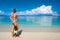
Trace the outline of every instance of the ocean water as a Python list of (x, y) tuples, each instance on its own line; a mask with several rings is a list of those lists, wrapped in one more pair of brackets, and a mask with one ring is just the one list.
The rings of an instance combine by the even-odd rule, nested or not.
[[(59, 28), (60, 30), (60, 16), (18, 16), (17, 21), (19, 28), (25, 29), (23, 28), (27, 29), (25, 28), (30, 29), (39, 29), (43, 28), (41, 29), (50, 28)], [(10, 20), (10, 16), (6, 15), (0, 15), (0, 28), (5, 28), (9, 29), (7, 28), (12, 28), (12, 21)], [(2, 29), (2, 30), (3, 30), (4, 29)]]

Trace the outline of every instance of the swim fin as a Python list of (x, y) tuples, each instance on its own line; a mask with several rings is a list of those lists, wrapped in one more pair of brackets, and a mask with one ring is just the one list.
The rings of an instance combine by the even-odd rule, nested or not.
[(17, 32), (18, 33), (13, 36), (17, 36), (21, 35), (22, 31), (23, 30), (20, 30)]

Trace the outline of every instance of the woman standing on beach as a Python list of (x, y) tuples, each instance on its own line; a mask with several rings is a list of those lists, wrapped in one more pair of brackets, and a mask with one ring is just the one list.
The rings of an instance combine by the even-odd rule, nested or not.
[(17, 36), (21, 35), (22, 30), (19, 30), (18, 32), (18, 27), (17, 20), (16, 9), (15, 10), (14, 8), (13, 13), (10, 17), (10, 18), (12, 21), (13, 22), (12, 27), (12, 36)]
[(10, 17), (10, 18), (12, 21), (13, 22), (12, 27), (12, 36), (14, 36), (14, 32), (18, 33), (17, 32), (18, 28), (18, 25), (16, 21), (17, 21), (16, 9), (15, 10), (14, 8), (13, 13)]

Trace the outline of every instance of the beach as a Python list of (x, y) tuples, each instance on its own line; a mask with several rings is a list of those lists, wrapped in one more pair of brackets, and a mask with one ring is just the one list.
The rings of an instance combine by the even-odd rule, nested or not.
[(22, 32), (21, 36), (17, 37), (13, 37), (11, 36), (11, 32), (0, 32), (0, 40), (60, 40), (60, 32)]
[[(60, 40), (60, 0), (0, 0), (0, 40)], [(14, 37), (13, 38), (12, 35), (13, 34)], [(16, 36), (20, 36), (19, 37), (15, 37)]]
[(11, 16), (4, 16), (2, 17), (1, 15), (0, 20), (0, 40), (60, 40), (60, 17), (46, 16), (19, 16), (18, 20), (17, 21), (19, 29), (19, 30), (22, 29), (23, 30), (21, 36), (19, 37), (12, 37), (11, 31), (12, 27), (12, 23), (9, 17)]

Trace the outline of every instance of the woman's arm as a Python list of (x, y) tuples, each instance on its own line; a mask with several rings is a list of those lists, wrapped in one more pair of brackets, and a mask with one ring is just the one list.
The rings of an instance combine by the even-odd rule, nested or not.
[(13, 13), (10, 17), (11, 21), (13, 21)]

